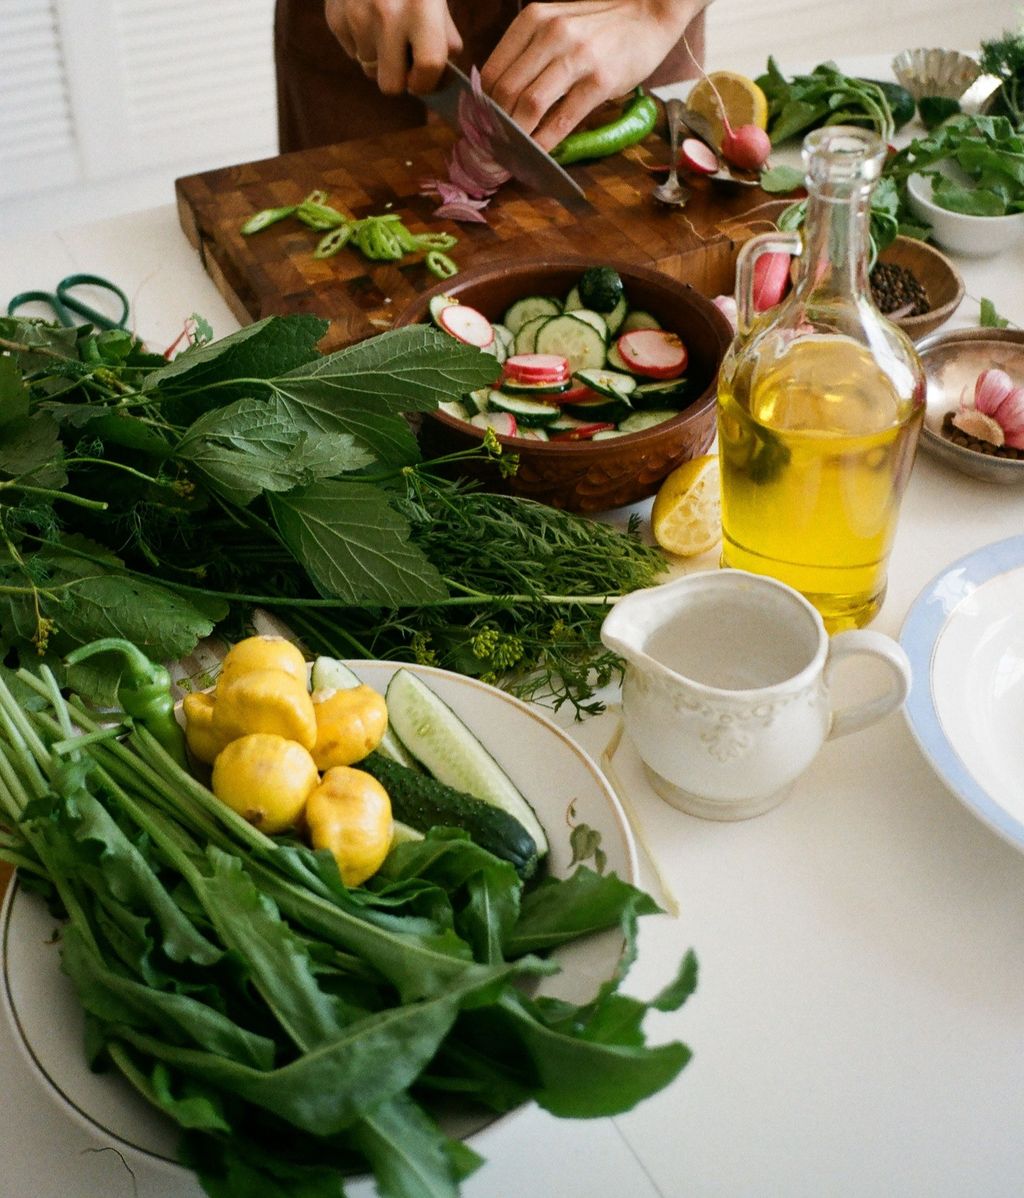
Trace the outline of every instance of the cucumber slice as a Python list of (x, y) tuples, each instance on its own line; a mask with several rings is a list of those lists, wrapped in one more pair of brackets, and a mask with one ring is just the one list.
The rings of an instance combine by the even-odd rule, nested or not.
[(650, 384), (640, 384), (631, 395), (631, 401), (635, 409), (644, 410), (664, 408), (669, 404), (681, 409), (688, 401), (688, 389), (686, 377)]
[(625, 295), (623, 294), (613, 309), (604, 315), (608, 330), (610, 335), (614, 335), (618, 332), (626, 317), (629, 310), (628, 303)]
[(499, 390), (493, 390), (490, 394), (490, 404), (493, 411), (510, 413), (515, 416), (517, 427), (529, 428), (548, 425), (558, 418), (559, 410), (554, 404), (541, 402), (518, 395), (509, 394)]
[(634, 433), (648, 429), (673, 418), (679, 414), (676, 410), (654, 409), (646, 411), (633, 413), (621, 421), (619, 425), (619, 431), (626, 433)]
[(619, 352), (617, 346), (614, 342), (610, 342), (607, 348), (606, 359), (607, 365), (616, 371), (625, 373), (629, 373), (630, 369)]
[(442, 327), (439, 320), (440, 312), (446, 307), (458, 304), (458, 299), (444, 294), (440, 294), (431, 298), (428, 305), (430, 315), (432, 320), (437, 327)]
[(490, 404), (490, 388), (480, 388), (469, 393), (464, 397), (463, 404), (468, 410), (469, 416), (489, 410)]
[(546, 441), (550, 440), (549, 434), (546, 428), (542, 427), (521, 427), (519, 433), (520, 438), (525, 440)]
[(573, 373), (586, 369), (603, 366), (605, 360), (606, 348), (604, 337), (585, 321), (577, 319), (575, 315), (563, 315), (548, 319), (537, 332), (534, 348), (535, 352), (557, 354), (566, 358)]
[(494, 758), (454, 711), (419, 676), (401, 668), (393, 675), (386, 692), (389, 716), (397, 734), (409, 750), (434, 777), (446, 784), (502, 809), (519, 821), (534, 840), (540, 857), (547, 853), (548, 843), (544, 830), (529, 804)]
[(393, 822), (392, 847), (405, 843), (424, 840), (424, 834), (411, 826), (395, 818)]
[(513, 333), (504, 324), (498, 323), (493, 323), (492, 326), (495, 336), (496, 341), (500, 342), (504, 348), (506, 357), (510, 355), (514, 352), (514, 346), (515, 338)]
[(670, 395), (686, 390), (687, 386), (687, 380), (685, 376), (680, 376), (672, 379), (642, 383), (637, 385), (635, 392), (637, 396)]
[(562, 311), (562, 303), (553, 297), (543, 296), (528, 296), (515, 302), (506, 310), (502, 322), (513, 335), (517, 335), (526, 323), (540, 316), (550, 317), (559, 315)]
[(590, 439), (594, 441), (602, 440), (606, 440), (619, 437), (627, 434), (623, 429), (607, 429), (595, 432)]
[(487, 353), (494, 357), (499, 364), (503, 364), (507, 358), (508, 354), (503, 342), (495, 335), (491, 342), (482, 348), (483, 352)]
[(515, 354), (535, 353), (536, 337), (541, 327), (549, 320), (553, 318), (550, 314), (541, 314), (530, 319), (522, 326), (515, 336), (514, 348)]
[(571, 314), (574, 318), (585, 322), (595, 329), (607, 343), (608, 337), (608, 331), (605, 319), (600, 313), (592, 310), (580, 308), (573, 311)]
[(569, 313), (581, 309), (583, 306), (579, 293), (578, 287), (574, 286), (567, 295), (563, 307), (563, 311)]
[(620, 326), (619, 332), (623, 334), (639, 329), (659, 329), (663, 327), (651, 313), (640, 309), (633, 309), (628, 313)]
[(617, 424), (629, 416), (631, 409), (626, 399), (621, 396), (617, 398), (605, 398), (563, 405), (566, 413), (586, 424), (609, 422)]
[(471, 412), (465, 403), (458, 401), (440, 401), (438, 404), (438, 410), (456, 419), (463, 421), (469, 421), (471, 415), (475, 414), (476, 408)]
[(505, 378), (501, 383), (500, 390), (510, 394), (515, 394), (527, 396), (559, 395), (572, 389), (573, 383), (571, 377), (559, 382), (533, 383), (524, 382), (509, 378)]
[(577, 380), (601, 395), (629, 402), (629, 398), (637, 387), (637, 380), (628, 374), (604, 369), (584, 369), (576, 372), (574, 376)]
[[(362, 679), (339, 659), (319, 655), (314, 661), (311, 673), (311, 686), (313, 690), (328, 689), (352, 689), (362, 685)], [(389, 725), (376, 751), (407, 768), (419, 770), (419, 765), (402, 742), (396, 732)]]

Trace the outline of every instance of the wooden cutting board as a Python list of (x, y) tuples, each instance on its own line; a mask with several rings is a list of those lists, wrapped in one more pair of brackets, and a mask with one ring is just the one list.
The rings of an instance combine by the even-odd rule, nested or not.
[(421, 179), (445, 175), (445, 160), (456, 137), (445, 125), (431, 124), (420, 129), (294, 153), (181, 178), (175, 183), (181, 225), (237, 318), (244, 324), (272, 314), (313, 313), (333, 322), (322, 348), (332, 351), (389, 328), (411, 300), (437, 282), (417, 256), (407, 257), (401, 264), (368, 262), (357, 250), (346, 248), (330, 259), (317, 260), (312, 252), (321, 234), (290, 218), (246, 238), (238, 231), (246, 219), (263, 208), (297, 203), (315, 188), (324, 189), (332, 205), (358, 217), (395, 211), (414, 232), (446, 230), (458, 235), (458, 245), (450, 252), (463, 270), (497, 260), (568, 254), (599, 263), (603, 255), (652, 266), (711, 295), (731, 290), (737, 247), (753, 233), (770, 227), (752, 210), (777, 208), (760, 189), (697, 181), (686, 209), (665, 208), (650, 197), (655, 181), (643, 162), (667, 160), (666, 143), (653, 133), (643, 145), (601, 161), (569, 168), (595, 209), (582, 217), (512, 181), (502, 188), (487, 210), (488, 225), (441, 221), (431, 215), (439, 200), (419, 194)]

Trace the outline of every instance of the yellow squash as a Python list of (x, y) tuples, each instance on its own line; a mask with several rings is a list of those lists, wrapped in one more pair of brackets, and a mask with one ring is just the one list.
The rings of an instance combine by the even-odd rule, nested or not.
[(309, 797), (319, 785), (319, 775), (310, 753), (298, 743), (275, 734), (255, 733), (235, 738), (217, 755), (213, 768), (211, 787), (217, 797), (255, 826), (269, 834), (281, 832), (295, 824), (302, 814)]
[(313, 692), (312, 699), (316, 718), (317, 734), (312, 753), (319, 770), (326, 770), (336, 766), (348, 766), (363, 760), (381, 741), (387, 728), (387, 709), (385, 699), (371, 687), (364, 684), (350, 689), (320, 689)]
[(367, 772), (339, 765), (326, 771), (320, 785), (310, 794), (306, 805), (305, 818), (313, 847), (330, 851), (337, 863), (342, 879), (347, 886), (358, 886), (379, 869), (390, 849), (393, 833), (393, 820), (390, 800), (384, 788)]
[(237, 674), (218, 684), (212, 719), (212, 731), (226, 743), (250, 733), (272, 733), (295, 741), (310, 751), (317, 739), (317, 723), (312, 699), (306, 689), (305, 678), (300, 680), (280, 669), (264, 669)]

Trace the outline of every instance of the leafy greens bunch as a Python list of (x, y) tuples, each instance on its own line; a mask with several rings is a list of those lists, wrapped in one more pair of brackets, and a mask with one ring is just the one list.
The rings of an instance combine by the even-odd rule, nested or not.
[(927, 136), (913, 141), (887, 163), (886, 173), (903, 190), (910, 175), (921, 174), (932, 178), (932, 198), (941, 208), (976, 216), (997, 216), (1024, 211), (1024, 135), (1016, 131), (1007, 117), (959, 114), (952, 117)]
[[(787, 79), (773, 58), (769, 57), (765, 73), (756, 80), (768, 100), (768, 132), (773, 145), (822, 125), (861, 124), (874, 128), (886, 143), (891, 140), (896, 126), (886, 87), (878, 82), (847, 76), (833, 62), (819, 64), (812, 72)], [(911, 100), (910, 116), (914, 112)]]
[[(61, 961), (87, 1013), (87, 1047), (94, 1067), (114, 1067), (183, 1130), (181, 1155), (213, 1198), (342, 1198), (345, 1173), (372, 1170), (381, 1198), (457, 1198), (460, 1181), (481, 1162), (473, 1150), (446, 1135), (427, 1111), (432, 1103), (457, 1096), (486, 1111), (504, 1111), (531, 1099), (558, 1116), (595, 1117), (625, 1111), (675, 1078), (691, 1055), (682, 1043), (647, 1046), (642, 1024), (649, 1009), (676, 1010), (696, 985), (696, 964), (688, 953), (675, 980), (649, 1004), (617, 990), (635, 954), (637, 916), (657, 910), (648, 897), (617, 878), (581, 866), (568, 880), (547, 879), (525, 892), (514, 869), (452, 830), (435, 830), (423, 841), (398, 845), (368, 889), (346, 889), (331, 856), (261, 834), (177, 765), (143, 727), (98, 726), (77, 699), (65, 700), (47, 666), (14, 676), (17, 695), (0, 679), (0, 855), (56, 897), (68, 918), (61, 937)], [(528, 994), (519, 983), (557, 968), (537, 954), (604, 927), (622, 929), (626, 947), (617, 973), (585, 1006)]]
[[(230, 634), (244, 626), (254, 603), (272, 609), (300, 632), (311, 651), (343, 656), (412, 657), (493, 679), (515, 672), (523, 688), (580, 706), (619, 664), (598, 639), (608, 597), (652, 583), (665, 564), (659, 552), (605, 526), (518, 499), (490, 496), (439, 476), (445, 462), (423, 464), (406, 416), (494, 381), (495, 360), (424, 325), (396, 330), (326, 357), (315, 348), (327, 325), (316, 318), (298, 315), (268, 318), (218, 341), (198, 339), (170, 362), (144, 352), (126, 332), (74, 331), (19, 318), (0, 319), (0, 651), (9, 662), (45, 657), (55, 665), (74, 646), (105, 636), (125, 637), (157, 660), (185, 656), (216, 626)], [(115, 664), (76, 667), (73, 683), (94, 699), (109, 701), (116, 690)]]
[(994, 115), (1006, 115), (1016, 130), (1024, 129), (1024, 31), (1004, 31), (1001, 37), (981, 42), (980, 65), (983, 74), (997, 76), (1001, 82), (988, 111)]

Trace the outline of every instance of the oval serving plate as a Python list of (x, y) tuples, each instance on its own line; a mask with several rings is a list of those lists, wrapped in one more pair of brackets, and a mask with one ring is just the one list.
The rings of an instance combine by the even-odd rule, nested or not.
[[(151, 1160), (176, 1168), (177, 1126), (154, 1109), (117, 1073), (94, 1074), (87, 1067), (83, 1045), (84, 1016), (70, 982), (59, 968), (59, 925), (41, 902), (14, 882), (9, 888), (0, 919), (3, 960), (0, 984), (4, 1009), (20, 1047), (37, 1077), (72, 1116), (119, 1145), (136, 1150)], [(628, 823), (616, 796), (597, 766), (575, 742), (540, 711), (500, 690), (470, 678), (437, 669), (386, 662), (351, 661), (346, 663), (366, 682), (382, 693), (395, 670), (405, 667), (419, 674), (479, 737), (533, 805), (549, 839), (549, 874), (565, 878), (574, 867), (570, 835), (574, 825), (585, 824), (599, 834), (607, 870), (633, 883), (637, 876), (636, 851)], [(562, 972), (542, 979), (536, 991), (577, 1003), (587, 1002), (616, 969), (623, 947), (622, 934), (616, 928), (554, 951)], [(496, 1121), (494, 1115), (445, 1114), (444, 1129), (452, 1136), (466, 1136)]]
[(914, 683), (904, 711), (913, 735), (940, 779), (976, 816), (1018, 849), (1024, 850), (1024, 736), (1020, 733), (1024, 725), (1024, 536), (1018, 536), (981, 548), (948, 566), (921, 592), (908, 613), (899, 638), (911, 661)]

